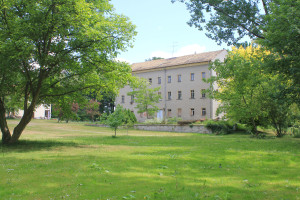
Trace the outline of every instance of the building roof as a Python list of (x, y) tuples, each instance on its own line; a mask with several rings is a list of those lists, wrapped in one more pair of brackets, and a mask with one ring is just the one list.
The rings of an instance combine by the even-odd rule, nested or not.
[(155, 60), (132, 64), (132, 71), (134, 72), (146, 70), (156, 69), (174, 66), (184, 65), (191, 64), (207, 62), (209, 62), (215, 59), (221, 52), (225, 51), (227, 50), (220, 50), (218, 51), (206, 52), (198, 54), (195, 54), (183, 56), (164, 59)]

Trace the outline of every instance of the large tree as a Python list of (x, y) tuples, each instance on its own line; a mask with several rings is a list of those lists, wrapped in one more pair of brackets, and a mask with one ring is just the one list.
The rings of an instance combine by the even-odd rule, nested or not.
[(219, 44), (224, 42), (230, 45), (239, 45), (249, 39), (264, 38), (263, 34), (265, 21), (264, 16), (269, 14), (270, 11), (269, 4), (271, 0), (240, 0), (236, 1), (224, 0), (170, 0), (173, 2), (177, 1), (184, 2), (191, 14), (191, 20), (187, 23), (191, 26), (194, 26), (200, 30), (206, 29), (208, 37), (218, 42)]
[(271, 51), (280, 56), (280, 59), (274, 59), (274, 56), (272, 54), (268, 59), (271, 61), (269, 66), (266, 67), (273, 72), (277, 72), (282, 75), (286, 76), (286, 79), (290, 79), (292, 82), (291, 86), (287, 92), (293, 95), (293, 99), (295, 100), (298, 105), (300, 105), (300, 37), (300, 0), (274, 0), (270, 5), (270, 12), (265, 18), (265, 30), (264, 35), (265, 39), (259, 39), (258, 42)]
[[(293, 82), (290, 88), (290, 93), (297, 93), (293, 99), (300, 99), (300, 69), (299, 65), (300, 43), (300, 0), (240, 0), (236, 1), (228, 0), (170, 0), (173, 2), (177, 1), (184, 2), (191, 14), (191, 18), (188, 24), (201, 30), (205, 29), (207, 31), (206, 35), (220, 44), (225, 43), (228, 45), (233, 45), (239, 47), (242, 43), (245, 47), (249, 43), (249, 39), (256, 41), (273, 52), (273, 54), (279, 54), (281, 57), (265, 68), (269, 70), (285, 76)], [(274, 58), (272, 54), (270, 59)]]
[[(0, 107), (0, 123), (3, 143), (14, 143), (18, 140), (26, 126), (32, 118), (35, 107), (42, 103), (55, 102), (56, 97), (80, 91), (84, 94), (99, 92), (115, 91), (126, 83), (131, 76), (131, 69), (127, 64), (114, 62), (116, 55), (131, 45), (131, 40), (135, 34), (134, 27), (125, 16), (117, 15), (108, 0), (8, 0), (0, 0), (0, 7)], [(17, 97), (23, 102), (24, 114), (19, 123), (14, 129), (12, 135), (8, 127), (5, 115), (7, 98)]]
[(266, 58), (270, 52), (264, 51), (260, 48), (254, 48), (250, 46), (246, 48), (233, 48), (233, 50), (229, 52), (225, 62), (221, 62), (217, 61), (211, 66), (213, 70), (217, 72), (218, 76), (208, 79), (211, 85), (218, 84), (218, 90), (214, 90), (211, 88), (210, 93), (214, 99), (221, 101), (221, 105), (218, 109), (219, 112), (223, 112), (227, 118), (247, 124), (252, 129), (253, 133), (257, 133), (257, 125), (266, 126), (272, 125), (276, 130), (279, 137), (283, 135), (284, 131), (288, 124), (288, 116), (292, 102), (286, 97), (284, 91), (288, 86), (290, 81), (282, 78), (276, 74), (267, 73), (264, 69), (264, 65), (269, 61)]

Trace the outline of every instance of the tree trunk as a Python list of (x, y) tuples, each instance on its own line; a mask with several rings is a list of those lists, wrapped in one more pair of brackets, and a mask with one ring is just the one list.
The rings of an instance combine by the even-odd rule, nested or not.
[(11, 139), (11, 134), (9, 129), (7, 123), (5, 115), (5, 110), (4, 103), (0, 98), (0, 126), (2, 134), (2, 143), (4, 144), (8, 144)]
[(14, 129), (13, 134), (9, 142), (10, 143), (12, 144), (17, 142), (18, 140), (25, 128), (31, 120), (32, 119), (35, 105), (36, 104), (32, 103), (31, 104), (28, 109), (24, 111), (24, 114), (19, 123)]
[(254, 119), (252, 119), (252, 132), (255, 133), (256, 136), (258, 136), (257, 126)]

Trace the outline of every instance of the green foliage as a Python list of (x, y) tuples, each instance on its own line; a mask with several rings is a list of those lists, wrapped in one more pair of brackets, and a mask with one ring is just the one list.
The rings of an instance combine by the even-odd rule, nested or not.
[(106, 121), (109, 115), (106, 113), (102, 113), (99, 118), (99, 120), (98, 118), (99, 122), (105, 124)]
[(191, 18), (188, 24), (194, 26), (200, 30), (206, 29), (206, 36), (214, 40), (220, 44), (224, 42), (228, 45), (233, 45), (237, 47), (242, 46), (250, 46), (245, 40), (249, 40), (254, 41), (271, 51), (271, 55), (265, 56), (265, 60), (268, 60), (264, 66), (264, 70), (274, 73), (291, 82), (285, 90), (283, 96), (291, 96), (291, 98), (300, 106), (300, 70), (299, 66), (300, 60), (300, 32), (300, 4), (299, 0), (241, 0), (237, 1), (223, 0), (170, 0), (173, 2), (177, 1), (184, 2), (191, 14)]
[(137, 119), (133, 112), (129, 109), (125, 109), (123, 110), (124, 114), (124, 123), (129, 126), (131, 126), (138, 121), (137, 120)]
[(182, 118), (174, 117), (172, 118), (168, 118), (167, 120), (167, 124), (177, 124), (177, 122), (182, 120)]
[(105, 124), (109, 125), (115, 132), (115, 136), (113, 137), (116, 137), (116, 132), (119, 127), (123, 125), (127, 125), (127, 127), (132, 126), (133, 126), (133, 124), (137, 122), (137, 120), (134, 114), (129, 109), (125, 109), (120, 105), (118, 105), (113, 113), (108, 116), (105, 122)]
[[(220, 44), (223, 42), (227, 43), (227, 45), (234, 45), (238, 46), (243, 43), (244, 45), (246, 42), (242, 40), (246, 38), (254, 39), (259, 38), (263, 38), (264, 15), (269, 12), (269, 1), (265, 0), (260, 1), (252, 0), (227, 1), (221, 0), (191, 0), (187, 1), (183, 0), (172, 0), (172, 2), (178, 1), (180, 2), (184, 2), (191, 14), (191, 20), (187, 23), (191, 26), (194, 26), (200, 30), (206, 29), (206, 36), (216, 41)], [(265, 10), (261, 10), (262, 7)]]
[(300, 56), (300, 21), (299, 23), (300, 15), (300, 1), (294, 0), (273, 0), (270, 4), (270, 13), (264, 17), (265, 23), (264, 31), (263, 35), (265, 39), (260, 39), (258, 42), (268, 49), (275, 53), (280, 55), (280, 59), (273, 59), (273, 57), (268, 58), (273, 61), (268, 67), (274, 73), (278, 72), (286, 76), (286, 78), (291, 80), (292, 82), (289, 93), (292, 94), (296, 102), (300, 105), (300, 70), (299, 66), (300, 60), (299, 54)]
[(128, 95), (133, 95), (135, 103), (137, 104), (136, 107), (138, 109), (138, 113), (142, 113), (146, 112), (147, 114), (147, 119), (148, 119), (154, 115), (159, 109), (159, 107), (155, 104), (159, 103), (159, 101), (161, 97), (158, 93), (158, 92), (160, 89), (160, 87), (155, 88), (151, 88), (150, 85), (147, 80), (143, 79), (140, 79), (138, 85), (133, 91), (128, 93)]
[(4, 103), (6, 106), (6, 113), (8, 116), (13, 118), (22, 107), (22, 102), (20, 100), (21, 98), (20, 97), (16, 95), (17, 96), (9, 96), (4, 99)]
[(58, 122), (65, 120), (67, 122), (70, 120), (79, 120), (80, 118), (78, 115), (78, 113), (82, 107), (86, 104), (86, 98), (80, 94), (78, 93), (74, 93), (72, 94), (58, 97), (52, 105), (52, 117), (56, 117), (58, 118)]
[(157, 118), (152, 118), (154, 119), (148, 119), (143, 122), (143, 124), (162, 124), (163, 121), (162, 120)]
[(93, 122), (96, 116), (98, 115), (98, 116), (100, 115), (99, 108), (100, 103), (93, 99), (92, 99), (86, 104), (85, 108), (87, 115), (90, 116), (91, 121)]
[(146, 61), (150, 61), (155, 60), (165, 59), (161, 57), (153, 57), (148, 59), (144, 60)]
[(116, 136), (116, 132), (118, 128), (124, 124), (124, 117), (125, 119), (124, 114), (125, 116), (124, 110), (122, 106), (118, 105), (113, 113), (112, 113), (107, 117), (106, 124), (112, 128), (115, 132), (115, 138)]
[(288, 134), (289, 132), (293, 137), (298, 138), (300, 138), (300, 111), (298, 106), (296, 105), (298, 104), (292, 104), (291, 108), (292, 112), (291, 119), (290, 123), (291, 122), (290, 126), (288, 130)]
[(233, 132), (233, 126), (234, 124), (229, 121), (223, 121), (225, 120), (218, 121), (210, 120), (206, 120), (204, 123), (207, 128), (211, 129), (213, 133), (220, 134), (228, 134)]
[(300, 127), (299, 126), (297, 127), (292, 127), (290, 128), (291, 134), (294, 138), (300, 138)]
[(235, 48), (229, 53), (224, 63), (217, 61), (210, 67), (219, 75), (206, 80), (210, 83), (218, 85), (219, 89), (210, 88), (209, 92), (212, 98), (213, 98), (222, 102), (217, 112), (224, 112), (226, 118), (243, 123), (247, 124), (251, 129), (254, 134), (258, 134), (257, 127), (258, 125), (266, 127), (271, 124), (277, 131), (277, 136), (280, 137), (283, 135), (288, 124), (290, 110), (290, 106), (292, 102), (284, 93), (289, 84), (289, 80), (285, 80), (281, 76), (268, 73), (264, 71), (265, 58), (270, 52), (250, 46), (246, 48), (240, 47), (239, 49)]
[(60, 0), (56, 1), (50, 0), (35, 1), (27, 0), (21, 1), (17, 0), (1, 1), (0, 14), (0, 80), (1, 84), (0, 95), (0, 117), (6, 110), (4, 99), (18, 97), (22, 102), (23, 110), (25, 110), (23, 118), (14, 130), (12, 137), (5, 124), (5, 119), (1, 118), (2, 126), (2, 132), (5, 142), (16, 142), (26, 126), (31, 120), (35, 106), (41, 103), (54, 103), (58, 97), (78, 92), (84, 95), (92, 93), (101, 94), (107, 92), (116, 94), (120, 88), (127, 84), (132, 78), (130, 66), (125, 63), (117, 62), (113, 59), (121, 52), (132, 46), (131, 41), (136, 34), (135, 29), (127, 17), (115, 13), (112, 5), (106, 0), (87, 1), (83, 0)]

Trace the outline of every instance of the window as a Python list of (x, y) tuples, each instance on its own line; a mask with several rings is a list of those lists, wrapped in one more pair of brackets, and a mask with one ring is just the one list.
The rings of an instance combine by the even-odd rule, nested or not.
[(161, 77), (158, 77), (158, 84), (161, 84)]
[(168, 92), (168, 100), (171, 100), (171, 92)]
[(159, 97), (159, 101), (163, 100), (162, 99), (162, 97), (161, 92), (158, 92)]
[(206, 114), (206, 108), (202, 108), (202, 116), (205, 116)]
[(167, 116), (168, 118), (171, 117), (171, 109), (168, 109)]
[(149, 78), (149, 83), (151, 86), (152, 82), (152, 78)]
[(194, 116), (195, 115), (195, 111), (194, 108), (191, 108), (190, 113), (191, 116)]
[(206, 77), (206, 76), (205, 72), (202, 72), (202, 79), (205, 79)]
[(190, 76), (191, 81), (194, 81), (194, 73), (191, 73)]
[(191, 95), (191, 99), (194, 99), (195, 97), (195, 95), (194, 90), (192, 90), (190, 91)]
[(168, 76), (168, 83), (171, 83), (171, 76)]
[(182, 109), (180, 108), (178, 108), (177, 116), (180, 117), (181, 117), (182, 113)]
[(206, 97), (205, 89), (203, 89), (201, 90), (202, 98), (204, 98)]
[(178, 75), (178, 82), (181, 82), (181, 75)]
[(181, 100), (182, 98), (182, 92), (180, 91), (178, 91), (178, 100)]
[(133, 104), (134, 102), (134, 95), (131, 95), (131, 99), (130, 103)]
[(123, 94), (121, 98), (122, 99), (121, 102), (124, 103), (125, 103), (125, 96)]

